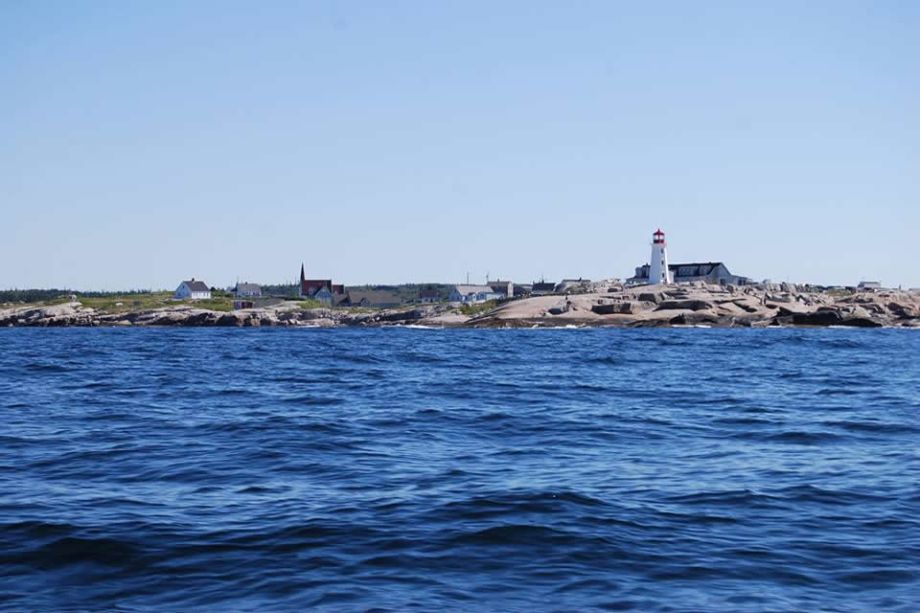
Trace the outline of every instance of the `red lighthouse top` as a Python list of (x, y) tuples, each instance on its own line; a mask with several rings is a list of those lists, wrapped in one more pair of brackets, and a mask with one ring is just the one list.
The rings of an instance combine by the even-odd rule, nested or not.
[(653, 235), (653, 244), (665, 244), (665, 235), (659, 227)]

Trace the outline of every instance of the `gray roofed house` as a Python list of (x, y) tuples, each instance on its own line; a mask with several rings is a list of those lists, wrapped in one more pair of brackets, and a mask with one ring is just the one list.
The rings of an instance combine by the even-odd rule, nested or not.
[(557, 284), (553, 282), (546, 282), (542, 280), (539, 282), (535, 282), (532, 284), (531, 291), (532, 295), (536, 296), (552, 294), (555, 290)]
[(211, 291), (207, 284), (199, 280), (193, 278), (189, 280), (181, 282), (174, 294), (173, 299), (178, 300), (192, 299), (190, 300), (211, 299)]
[(350, 297), (349, 293), (345, 292), (346, 293), (338, 293), (332, 294), (331, 299), (331, 306), (351, 306)]
[(514, 284), (513, 291), (514, 297), (525, 297), (530, 295), (532, 291), (532, 284)]
[(347, 303), (351, 306), (356, 306), (376, 308), (388, 308), (400, 306), (403, 302), (400, 296), (395, 292), (387, 290), (354, 290), (350, 289), (347, 291), (348, 299)]
[(448, 300), (451, 302), (470, 303), (478, 303), (500, 299), (505, 295), (494, 291), (489, 285), (455, 285), (451, 290)]
[[(729, 284), (740, 285), (751, 283), (748, 278), (732, 274), (723, 262), (694, 262), (690, 263), (670, 264), (668, 267), (674, 283), (685, 283), (699, 281), (712, 284), (721, 285)], [(625, 281), (629, 285), (635, 285), (649, 283), (649, 265), (645, 264), (635, 269), (635, 276)]]
[(435, 303), (441, 301), (441, 291), (435, 287), (427, 287), (429, 288), (424, 288), (419, 291), (419, 303)]
[(496, 293), (502, 295), (503, 298), (514, 298), (514, 284), (512, 281), (498, 280), (493, 281), (488, 281), (489, 287)]
[(232, 291), (235, 296), (240, 297), (261, 297), (262, 293), (260, 285), (246, 282), (240, 283), (238, 282)]

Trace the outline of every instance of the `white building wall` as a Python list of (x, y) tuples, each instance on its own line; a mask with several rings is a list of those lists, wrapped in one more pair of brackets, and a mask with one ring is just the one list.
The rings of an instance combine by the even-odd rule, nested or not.
[(666, 244), (653, 242), (649, 267), (649, 284), (668, 284), (673, 282), (668, 265)]
[(184, 300), (188, 299), (195, 300), (204, 300), (212, 298), (210, 290), (206, 291), (191, 291), (187, 283), (182, 283), (175, 292), (173, 298), (179, 300)]

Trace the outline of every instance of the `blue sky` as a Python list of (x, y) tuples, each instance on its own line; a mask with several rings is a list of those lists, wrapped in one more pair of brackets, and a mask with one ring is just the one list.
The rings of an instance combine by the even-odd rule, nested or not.
[(0, 287), (170, 288), (191, 275), (222, 286), (241, 278), (267, 282), (292, 281), (305, 260), (309, 274), (352, 284), (497, 278), (625, 277), (648, 258), (650, 235), (659, 226), (668, 233), (670, 261), (723, 260), (737, 274), (780, 280), (850, 284), (866, 279), (920, 287), (920, 2), (269, 2), (10, 2), (0, 3), (0, 206), (4, 241), (0, 241)]

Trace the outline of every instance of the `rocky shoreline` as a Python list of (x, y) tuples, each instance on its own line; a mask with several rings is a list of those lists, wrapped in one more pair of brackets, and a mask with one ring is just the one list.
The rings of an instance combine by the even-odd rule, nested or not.
[(893, 290), (835, 294), (804, 289), (784, 284), (775, 289), (747, 286), (731, 287), (694, 284), (629, 288), (599, 288), (592, 293), (531, 297), (498, 304), (495, 308), (473, 316), (465, 315), (458, 307), (444, 304), (371, 311), (356, 309), (301, 308), (294, 304), (221, 312), (180, 305), (154, 309), (110, 313), (84, 306), (77, 300), (55, 305), (23, 305), (0, 308), (0, 327), (125, 326), (322, 327), (373, 327), (405, 325), (488, 328), (523, 327), (669, 327), (683, 326), (738, 327), (798, 326), (897, 327), (920, 328), (920, 294)]

